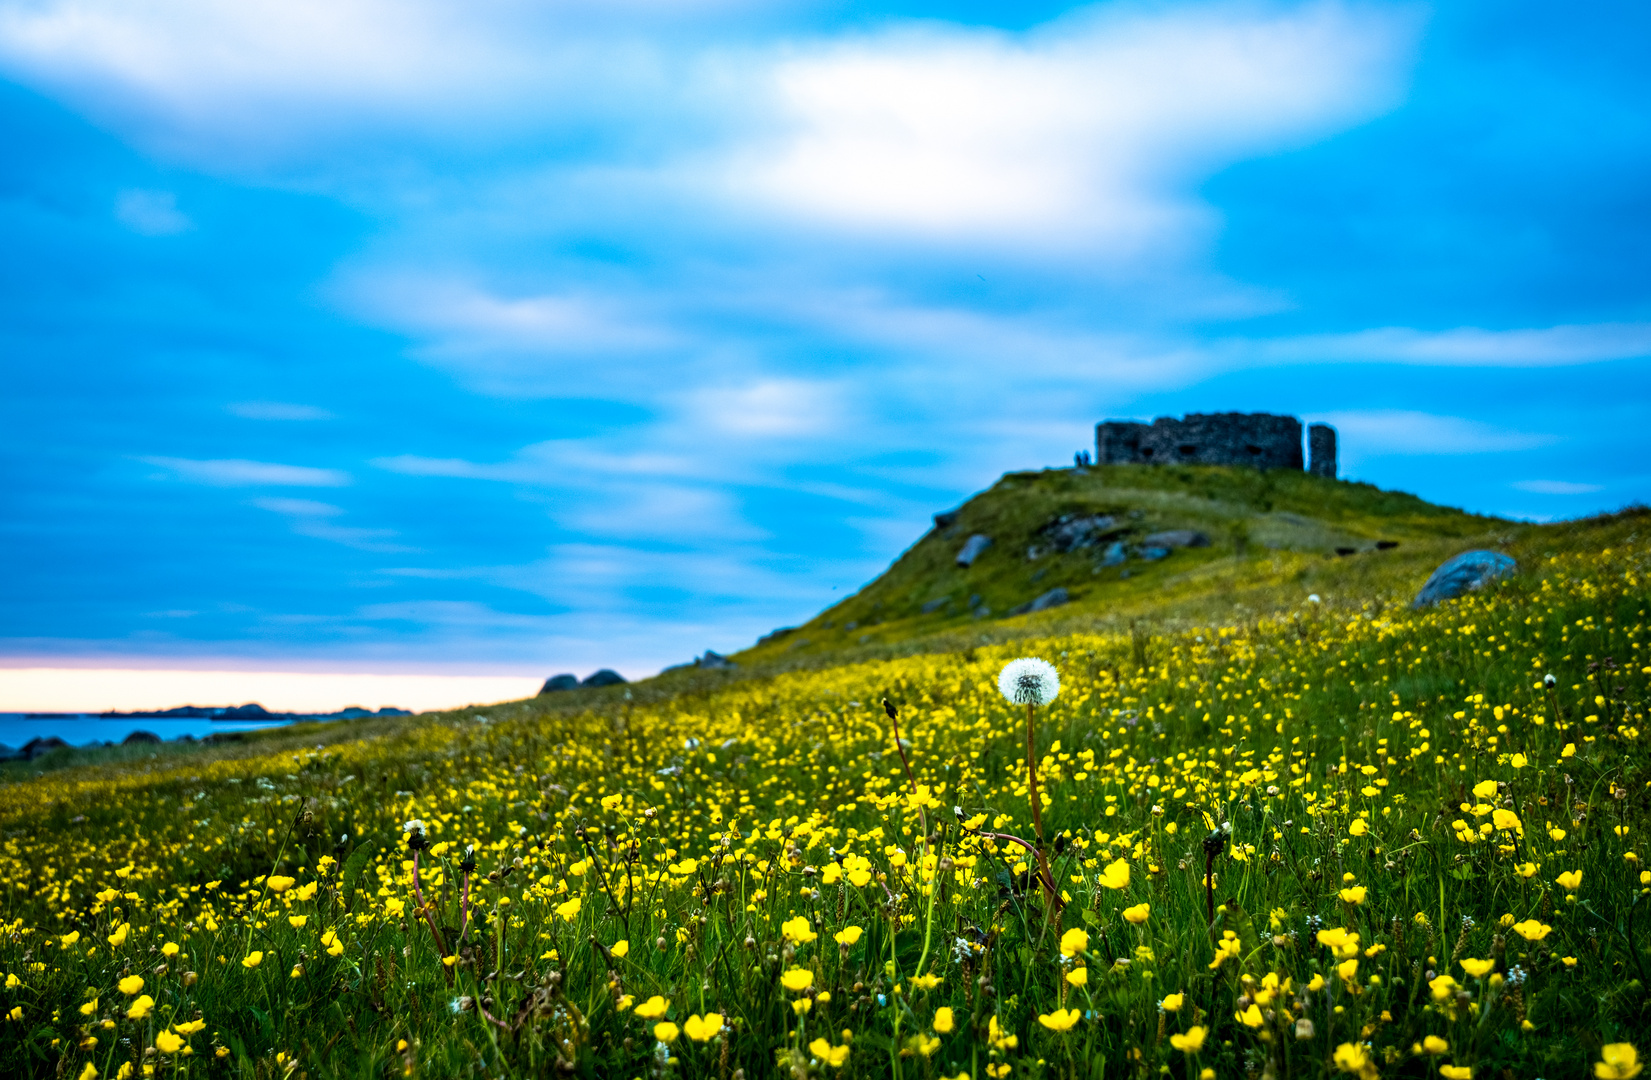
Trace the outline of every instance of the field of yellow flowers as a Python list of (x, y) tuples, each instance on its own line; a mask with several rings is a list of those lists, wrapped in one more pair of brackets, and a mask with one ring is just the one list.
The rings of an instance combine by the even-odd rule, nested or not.
[[(272, 755), (57, 772), (0, 788), (0, 1072), (7, 1076), (133, 1076), (1052, 1077), (1586, 1077), (1629, 1080), (1651, 1046), (1651, 889), (1647, 549), (1632, 545), (1538, 560), (1498, 587), (1420, 613), (1394, 603), (1314, 604), (1252, 624), (1129, 636), (1070, 636), (781, 674), (651, 701), (619, 698), (579, 713), (523, 702), (411, 722), (400, 733)], [(1017, 656), (1042, 657), (1055, 677), (1016, 703), (999, 690), (999, 672)]]

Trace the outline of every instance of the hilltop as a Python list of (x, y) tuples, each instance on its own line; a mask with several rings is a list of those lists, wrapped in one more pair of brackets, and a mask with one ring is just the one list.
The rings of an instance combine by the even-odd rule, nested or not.
[[(1230, 623), (1297, 607), (1311, 593), (1335, 604), (1407, 599), (1440, 561), (1471, 547), (1491, 547), (1518, 556), (1528, 545), (1569, 548), (1568, 537), (1589, 525), (1537, 526), (1439, 506), (1408, 494), (1301, 472), (1217, 466), (1116, 465), (1010, 473), (953, 511), (936, 515), (936, 524), (872, 583), (798, 627), (776, 631), (734, 659), (758, 665), (888, 651), (949, 647), (1053, 630), (1119, 630), (1136, 621)], [(991, 538), (970, 566), (959, 565), (958, 554), (977, 535)], [(1024, 607), (1063, 589), (1065, 601), (1035, 612)]]

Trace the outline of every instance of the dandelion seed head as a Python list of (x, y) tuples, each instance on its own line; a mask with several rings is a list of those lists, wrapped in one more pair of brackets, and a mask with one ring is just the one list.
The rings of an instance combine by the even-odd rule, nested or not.
[(1057, 697), (1060, 689), (1058, 673), (1054, 666), (1041, 658), (1023, 657), (1012, 661), (1003, 667), (998, 680), (998, 689), (1010, 703), (1018, 705), (1047, 705)]

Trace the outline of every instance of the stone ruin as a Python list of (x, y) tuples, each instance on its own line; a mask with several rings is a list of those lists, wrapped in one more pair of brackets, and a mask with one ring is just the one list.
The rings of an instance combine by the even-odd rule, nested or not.
[[(1183, 464), (1252, 466), (1261, 469), (1285, 468), (1299, 470), (1303, 468), (1302, 423), (1297, 417), (1269, 414), (1228, 413), (1190, 414), (1180, 420), (1162, 416), (1150, 424), (1127, 421), (1106, 421), (1097, 425), (1096, 464)], [(1337, 434), (1332, 426), (1314, 423), (1308, 428), (1308, 472), (1333, 479), (1337, 473)]]

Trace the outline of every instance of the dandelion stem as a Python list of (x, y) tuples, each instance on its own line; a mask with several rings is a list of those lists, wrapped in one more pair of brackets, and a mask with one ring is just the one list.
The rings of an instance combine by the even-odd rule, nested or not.
[(1029, 794), (1036, 838), (1040, 855), (1044, 840), (1044, 835), (1041, 817), (1041, 808), (1036, 770), (1034, 705), (1029, 703), (1027, 707), (1027, 758)]

